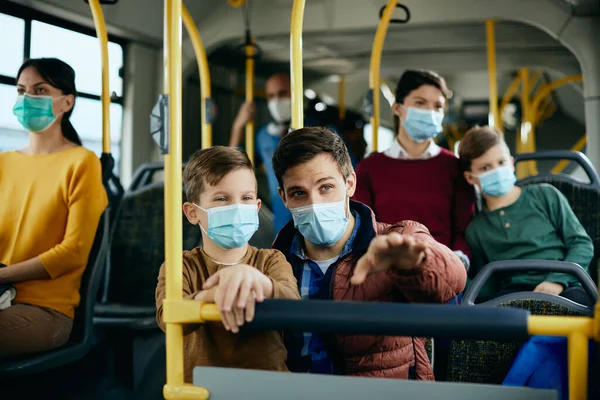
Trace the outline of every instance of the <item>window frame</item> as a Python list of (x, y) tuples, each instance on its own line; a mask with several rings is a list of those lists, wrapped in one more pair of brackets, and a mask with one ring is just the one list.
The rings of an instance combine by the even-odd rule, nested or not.
[[(31, 45), (32, 21), (37, 21), (55, 26), (96, 38), (96, 30), (91, 28), (57, 17), (20, 5), (8, 2), (0, 2), (0, 14), (4, 14), (18, 18), (23, 19), (25, 23), (24, 38), (24, 61), (30, 58), (31, 50)], [(126, 51), (129, 40), (114, 35), (108, 34), (108, 41), (120, 45), (123, 52), (123, 63), (120, 73), (123, 84), (121, 96), (111, 97), (111, 103), (119, 104), (124, 108), (124, 101), (126, 94), (125, 68), (127, 61)], [(0, 74), (0, 83), (15, 86), (15, 77), (13, 77)], [(80, 97), (100, 101), (102, 96), (78, 91), (77, 95)]]

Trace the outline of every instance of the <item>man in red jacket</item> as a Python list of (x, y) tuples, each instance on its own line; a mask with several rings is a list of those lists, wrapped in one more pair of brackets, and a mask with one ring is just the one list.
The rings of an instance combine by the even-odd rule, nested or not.
[[(283, 252), (292, 266), (303, 299), (429, 303), (446, 303), (463, 290), (466, 282), (466, 273), (463, 264), (451, 250), (435, 241), (425, 226), (412, 221), (402, 221), (392, 225), (376, 222), (372, 211), (363, 204), (350, 200), (356, 188), (356, 178), (347, 149), (339, 136), (325, 128), (312, 127), (295, 130), (282, 138), (273, 157), (273, 168), (279, 184), (280, 196), (294, 218), (278, 234), (273, 247)], [(433, 380), (433, 372), (425, 351), (423, 338), (371, 336), (302, 334), (291, 333), (285, 335), (288, 352), (288, 366), (292, 371), (408, 379)]]

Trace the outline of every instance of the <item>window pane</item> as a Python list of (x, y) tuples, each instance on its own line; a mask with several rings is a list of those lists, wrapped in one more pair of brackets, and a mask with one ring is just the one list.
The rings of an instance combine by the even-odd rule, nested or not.
[(24, 39), (25, 23), (23, 19), (18, 18), (0, 13), (0, 37), (3, 38), (0, 42), (0, 75), (15, 77), (24, 58)]
[[(36, 21), (32, 21), (31, 57), (35, 58), (44, 57), (56, 57), (68, 63), (76, 72), (76, 85), (78, 91), (97, 95), (101, 95), (101, 66), (99, 40), (95, 37)], [(108, 46), (109, 54), (109, 65), (110, 91), (122, 96), (122, 80), (119, 76), (119, 70), (123, 64), (123, 50), (121, 46), (115, 43), (109, 42)]]
[[(394, 135), (393, 130), (385, 127), (379, 126), (378, 133), (378, 151), (382, 152), (389, 148), (392, 143), (394, 139)], [(364, 124), (364, 137), (367, 143), (367, 147), (366, 154), (372, 153), (372, 129), (371, 124)]]
[(15, 150), (23, 148), (27, 146), (29, 141), (28, 134), (21, 126), (12, 112), (13, 106), (17, 96), (15, 86), (0, 84), (0, 151)]
[[(83, 98), (77, 98), (75, 108), (71, 120), (81, 139), (84, 146), (100, 155), (102, 151), (102, 106), (100, 101)], [(115, 160), (115, 174), (119, 174), (120, 154), (120, 147), (122, 127), (122, 116), (123, 110), (121, 104), (111, 103), (110, 111), (111, 151)]]

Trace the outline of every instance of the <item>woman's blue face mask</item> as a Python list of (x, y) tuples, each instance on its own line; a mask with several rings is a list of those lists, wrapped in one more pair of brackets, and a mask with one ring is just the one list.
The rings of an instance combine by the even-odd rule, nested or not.
[(405, 119), (402, 123), (402, 126), (412, 140), (418, 143), (422, 143), (435, 137), (443, 130), (442, 126), (442, 122), (444, 118), (444, 111), (427, 110), (414, 107), (405, 107), (406, 113)]
[[(38, 133), (47, 129), (56, 121), (57, 117), (53, 111), (53, 100), (55, 99), (50, 96), (37, 96), (26, 94), (18, 96), (15, 104), (13, 108), (13, 113), (21, 125), (30, 132)], [(60, 96), (56, 98), (63, 97), (64, 96)]]

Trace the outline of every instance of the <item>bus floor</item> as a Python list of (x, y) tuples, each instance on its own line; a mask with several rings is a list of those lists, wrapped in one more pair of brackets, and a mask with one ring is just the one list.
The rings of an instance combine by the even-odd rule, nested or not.
[(164, 337), (162, 333), (140, 338), (136, 336), (131, 343), (123, 332), (117, 335), (102, 335), (95, 346), (85, 358), (74, 363), (41, 373), (22, 377), (0, 378), (0, 398), (32, 399), (36, 398), (70, 400), (103, 400), (107, 399), (122, 400), (144, 399), (153, 400), (163, 399), (162, 392), (166, 374), (165, 359)]

